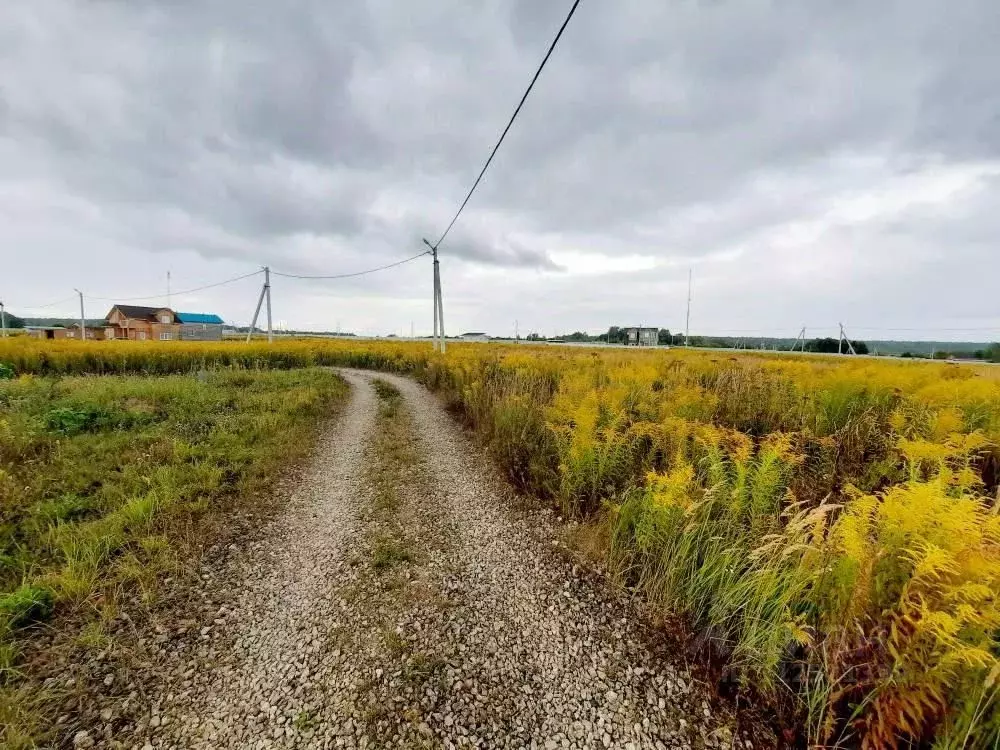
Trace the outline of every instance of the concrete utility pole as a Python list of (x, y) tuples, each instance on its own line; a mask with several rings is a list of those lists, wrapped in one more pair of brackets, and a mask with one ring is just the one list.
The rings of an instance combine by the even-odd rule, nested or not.
[(689, 281), (688, 286), (687, 307), (685, 333), (685, 347), (690, 346), (689, 337), (690, 312), (691, 304), (692, 273), (692, 269), (689, 268)]
[(440, 330), (440, 350), (442, 354), (446, 352), (446, 344), (443, 314), (442, 286), (441, 282), (439, 264), (437, 257), (437, 253), (435, 248), (434, 257), (434, 264), (435, 274), (437, 281), (437, 297), (438, 315)]
[(806, 328), (807, 327), (803, 326), (800, 331), (793, 346), (792, 345), (791, 351), (795, 351), (796, 347), (800, 345), (801, 341), (801, 351), (804, 352), (805, 340), (806, 332)]
[(253, 317), (248, 332), (246, 342), (250, 343), (254, 330), (255, 330), (261, 307), (266, 295), (268, 299), (268, 311), (267, 309), (268, 320), (269, 342), (271, 341), (270, 306), (270, 301), (269, 268), (264, 266), (265, 276), (265, 281), (260, 293)]
[(0, 303), (0, 330), (2, 330), (2, 337), (6, 338), (7, 336), (6, 315), (5, 311), (4, 304), (1, 300)]
[(268, 344), (273, 343), (272, 317), (271, 296), (271, 289), (269, 271), (269, 267), (265, 266), (264, 270), (265, 275), (266, 305)]
[(73, 289), (79, 294), (80, 308), (80, 324), (81, 340), (85, 341), (86, 337), (85, 316), (83, 293), (77, 289)]
[(838, 354), (843, 354), (843, 345), (846, 340), (849, 351), (852, 355), (857, 355), (851, 342), (847, 337), (842, 323), (838, 323), (840, 331), (840, 336), (838, 346)]
[(443, 316), (443, 307), (439, 266), (437, 247), (433, 245), (427, 240), (423, 238), (423, 243), (429, 247), (433, 259), (434, 335), (434, 349), (444, 354), (446, 350)]
[(439, 351), (439, 310), (437, 302), (438, 294), (438, 284), (436, 250), (433, 254), (434, 259), (432, 268), (433, 308), (433, 347), (434, 351)]
[(171, 273), (168, 269), (167, 274), (167, 307), (171, 309)]

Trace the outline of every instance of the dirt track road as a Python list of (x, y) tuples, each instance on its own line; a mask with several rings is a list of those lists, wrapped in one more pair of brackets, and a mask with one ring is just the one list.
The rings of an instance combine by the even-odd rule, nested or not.
[[(677, 661), (653, 647), (625, 608), (576, 570), (554, 546), (559, 530), (548, 511), (513, 509), (509, 491), (483, 456), (432, 395), (411, 380), (372, 373), (344, 371), (353, 391), (349, 406), (325, 436), (285, 510), (258, 540), (235, 546), (201, 577), (196, 621), (167, 622), (155, 636), (155, 660), (130, 698), (119, 698), (79, 742), (81, 746), (140, 748), (336, 748), (413, 747), (662, 748), (745, 747), (730, 714), (710, 706), (706, 692)], [(393, 384), (399, 395), (372, 386), (375, 379)]]

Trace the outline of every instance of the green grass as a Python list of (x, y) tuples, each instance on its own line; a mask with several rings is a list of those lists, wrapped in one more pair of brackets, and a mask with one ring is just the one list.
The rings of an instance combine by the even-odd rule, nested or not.
[[(47, 740), (44, 702), (27, 701), (26, 690), (43, 675), (26, 671), (19, 653), (31, 650), (36, 633), (53, 628), (64, 648), (87, 648), (89, 644), (107, 645), (100, 622), (120, 606), (154, 603), (160, 580), (193, 565), (199, 547), (221, 537), (228, 511), (261, 498), (278, 475), (310, 450), (314, 429), (347, 395), (347, 385), (331, 371), (314, 368), (289, 371), (219, 371), (187, 376), (24, 377), (0, 381), (0, 716), (0, 745), (16, 747)], [(45, 659), (34, 658), (31, 669), (45, 669)]]
[(414, 556), (400, 539), (387, 537), (377, 541), (373, 549), (372, 566), (376, 571), (382, 572), (402, 563), (414, 561)]
[(406, 469), (414, 463), (415, 455), (411, 441), (408, 415), (404, 407), (402, 395), (396, 387), (382, 379), (373, 379), (372, 385), (378, 397), (378, 417), (377, 428), (373, 439), (372, 450), (377, 459), (368, 477), (373, 489), (373, 507), (379, 520), (386, 526), (386, 531), (378, 535), (372, 544), (371, 565), (377, 573), (382, 574), (401, 564), (413, 562), (416, 558), (395, 515), (400, 505), (399, 486)]

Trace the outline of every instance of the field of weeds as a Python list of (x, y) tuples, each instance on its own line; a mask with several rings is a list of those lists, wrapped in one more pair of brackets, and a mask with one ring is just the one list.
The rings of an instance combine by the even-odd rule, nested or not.
[(509, 348), (498, 351), (458, 349), (432, 371), (486, 439), (514, 481), (578, 516), (602, 515), (608, 531), (607, 556), (621, 579), (667, 615), (681, 615), (729, 684), (773, 701), (783, 722), (810, 745), (884, 747), (913, 740), (943, 748), (994, 747), (1000, 742), (1000, 532), (997, 490), (1000, 466), (1000, 381), (996, 369), (873, 360), (740, 356), (703, 352), (634, 352)]
[(292, 339), (272, 345), (0, 342), (0, 360), (15, 373), (175, 373), (207, 367), (282, 368), (329, 364), (410, 372), (444, 395), (478, 433), (514, 484), (582, 519), (594, 519), (605, 531), (608, 562), (621, 580), (666, 615), (681, 618), (712, 663), (723, 666), (722, 684), (770, 702), (794, 741), (819, 746), (883, 747), (912, 742), (940, 748), (995, 747), (1000, 743), (1000, 548), (1000, 371), (993, 368), (891, 360), (751, 355), (688, 351), (633, 351), (499, 345), (454, 345), (445, 356), (431, 354), (428, 344)]
[[(49, 738), (47, 732), (60, 705), (73, 702), (86, 685), (68, 685), (61, 666), (111, 649), (117, 631), (155, 602), (163, 579), (190, 573), (202, 545), (222, 537), (226, 510), (263, 494), (284, 469), (310, 450), (314, 428), (347, 393), (346, 385), (329, 370), (306, 369), (290, 372), (231, 370), (167, 376), (54, 377), (29, 375), (0, 379), (0, 724), (0, 743), (5, 747), (30, 747)], [(38, 684), (51, 676), (44, 691)]]

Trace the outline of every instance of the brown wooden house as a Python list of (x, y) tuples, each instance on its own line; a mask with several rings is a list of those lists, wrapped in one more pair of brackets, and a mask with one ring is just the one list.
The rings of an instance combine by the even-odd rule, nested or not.
[(105, 339), (148, 340), (159, 341), (176, 340), (180, 338), (181, 326), (172, 310), (164, 307), (150, 307), (118, 304), (114, 306), (106, 316)]

